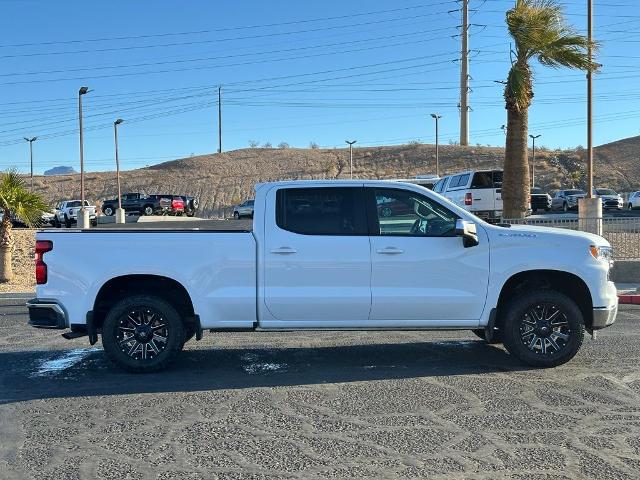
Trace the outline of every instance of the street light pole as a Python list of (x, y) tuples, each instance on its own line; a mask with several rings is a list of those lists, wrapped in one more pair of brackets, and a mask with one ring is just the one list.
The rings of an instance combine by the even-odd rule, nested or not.
[(535, 187), (535, 140), (541, 136), (541, 134), (535, 136), (531, 134), (528, 136), (532, 139), (533, 143), (532, 167), (532, 176), (531, 174), (532, 187)]
[(37, 140), (37, 137), (27, 138), (28, 137), (23, 137), (25, 141), (29, 142), (30, 154), (30, 175), (31, 189), (33, 192), (33, 142)]
[(117, 185), (118, 207), (115, 213), (115, 223), (125, 223), (125, 213), (122, 208), (121, 197), (121, 188), (120, 173), (119, 160), (118, 137), (118, 126), (124, 121), (121, 119), (117, 119), (114, 123), (114, 132), (115, 154), (116, 167)]
[(439, 119), (443, 117), (442, 116), (438, 114), (433, 113), (432, 112), (431, 117), (435, 119), (435, 134), (436, 156), (436, 176), (439, 177)]
[(352, 141), (346, 140), (344, 141), (348, 144), (349, 144), (350, 167), (350, 178), (353, 179), (353, 157), (352, 146), (358, 141), (354, 140)]
[(80, 87), (78, 94), (79, 129), (80, 164), (80, 174), (81, 206), (77, 216), (77, 224), (78, 228), (89, 228), (89, 213), (85, 208), (84, 172), (84, 163), (83, 140), (83, 126), (82, 103), (82, 96), (89, 92), (88, 87)]

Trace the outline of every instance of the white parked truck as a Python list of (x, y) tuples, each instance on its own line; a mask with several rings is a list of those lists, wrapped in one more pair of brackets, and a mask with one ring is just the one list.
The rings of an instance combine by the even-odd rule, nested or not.
[[(608, 279), (613, 253), (607, 241), (597, 235), (542, 227), (490, 225), (436, 193), (418, 185), (397, 182), (352, 180), (348, 181), (292, 181), (257, 185), (253, 226), (235, 231), (215, 231), (221, 222), (198, 223), (198, 227), (172, 231), (137, 228), (74, 230), (42, 230), (37, 233), (36, 258), (37, 297), (28, 302), (31, 326), (66, 330), (67, 339), (87, 335), (92, 345), (101, 337), (107, 356), (122, 368), (134, 371), (156, 371), (166, 366), (192, 336), (200, 340), (203, 331), (469, 329), (490, 343), (502, 342), (510, 353), (526, 364), (548, 368), (569, 361), (581, 346), (585, 330), (592, 332), (613, 324), (617, 311), (616, 286)], [(238, 223), (223, 222), (226, 228), (241, 227)]]

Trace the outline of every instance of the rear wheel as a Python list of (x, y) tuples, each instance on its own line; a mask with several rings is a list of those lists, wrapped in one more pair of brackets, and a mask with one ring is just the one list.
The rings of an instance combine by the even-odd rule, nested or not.
[(103, 213), (107, 216), (111, 216), (114, 214), (114, 210), (112, 206), (105, 206), (103, 209)]
[(143, 208), (143, 214), (148, 216), (153, 215), (154, 211), (153, 212), (153, 207), (149, 205), (148, 205)]
[(632, 203), (629, 203), (628, 205), (628, 209), (631, 210), (633, 210), (633, 206)]
[(105, 351), (110, 360), (123, 369), (133, 372), (143, 373), (157, 371), (166, 367), (183, 347), (185, 339), (185, 331), (183, 323), (178, 313), (174, 307), (163, 299), (150, 295), (135, 295), (124, 299), (115, 304), (108, 313), (104, 321), (102, 329), (102, 342)]
[(565, 295), (559, 292), (551, 290), (543, 290), (525, 294), (514, 300), (506, 307), (502, 332), (504, 344), (509, 352), (523, 362), (531, 366), (545, 368), (558, 366), (565, 363), (574, 357), (582, 345), (584, 334), (584, 321), (581, 311), (575, 302)]
[(238, 213), (237, 211), (233, 213), (234, 220), (235, 219), (237, 220), (240, 219), (239, 211)]
[(64, 215), (64, 219), (65, 227), (67, 228), (71, 228), (72, 224), (71, 220), (68, 216), (67, 214)]
[(569, 210), (568, 205), (565, 201), (563, 204), (563, 212), (567, 213)]

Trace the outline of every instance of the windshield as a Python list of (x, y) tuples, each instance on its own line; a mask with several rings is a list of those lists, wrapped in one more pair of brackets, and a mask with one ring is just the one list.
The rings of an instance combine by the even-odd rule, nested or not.
[(597, 189), (595, 190), (597, 195), (617, 195), (617, 194), (614, 190), (610, 189)]
[(532, 188), (531, 189), (531, 193), (534, 194), (544, 194), (544, 191), (539, 187), (534, 187)]
[(565, 193), (567, 195), (582, 195), (586, 194), (584, 191), (580, 190), (566, 190)]
[(80, 201), (70, 201), (72, 202), (68, 202), (67, 205), (68, 208), (74, 207), (78, 207), (82, 204), (81, 203)]

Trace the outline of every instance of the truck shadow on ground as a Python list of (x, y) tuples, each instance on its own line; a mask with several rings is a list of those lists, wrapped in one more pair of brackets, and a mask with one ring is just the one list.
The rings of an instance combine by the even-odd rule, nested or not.
[(43, 351), (24, 351), (0, 353), (0, 363), (3, 367), (0, 377), (0, 404), (37, 399), (88, 396), (199, 391), (306, 385), (362, 381), (369, 381), (527, 370), (503, 349), (491, 346), (481, 341), (458, 340), (428, 342), (317, 347), (197, 349), (184, 350), (171, 366), (162, 372), (147, 374), (134, 374), (123, 371), (111, 364), (101, 348)]

